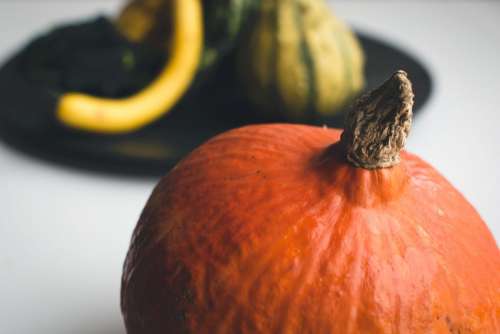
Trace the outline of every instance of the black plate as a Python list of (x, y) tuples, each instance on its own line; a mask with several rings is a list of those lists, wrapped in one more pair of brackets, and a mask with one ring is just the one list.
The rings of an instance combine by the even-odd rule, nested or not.
[[(227, 102), (227, 90), (212, 85), (212, 92), (203, 94), (211, 98), (204, 103), (198, 103), (203, 97), (191, 96), (166, 117), (141, 131), (133, 134), (121, 136), (106, 136), (70, 131), (60, 128), (54, 128), (50, 132), (40, 133), (17, 127), (4, 118), (0, 124), (0, 137), (13, 148), (45, 160), (83, 169), (118, 174), (156, 177), (164, 174), (191, 150), (209, 138), (226, 130), (247, 124), (267, 122), (271, 120), (255, 118), (248, 108), (237, 98)], [(366, 91), (375, 88), (397, 70), (402, 69), (408, 72), (413, 84), (416, 97), (414, 111), (416, 115), (431, 95), (432, 83), (430, 74), (422, 63), (407, 53), (390, 44), (362, 33), (358, 33), (367, 58), (366, 71), (367, 82)], [(16, 76), (15, 66), (17, 55), (8, 62), (0, 71), (0, 89), (3, 105), (13, 105), (21, 111), (26, 105), (19, 97), (14, 101), (13, 95), (5, 91), (14, 88), (21, 79)], [(34, 86), (32, 92), (24, 87), (25, 99), (40, 99), (40, 109), (51, 110), (55, 108), (53, 97), (42, 95)], [(309, 122), (312, 124), (342, 127), (343, 114), (336, 117), (319, 119)], [(197, 100), (195, 106), (187, 101)], [(224, 93), (224, 98), (217, 98)], [(203, 110), (198, 105), (204, 105)]]

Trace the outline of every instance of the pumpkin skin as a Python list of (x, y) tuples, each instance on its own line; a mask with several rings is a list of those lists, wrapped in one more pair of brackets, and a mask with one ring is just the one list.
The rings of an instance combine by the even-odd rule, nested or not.
[(319, 115), (328, 116), (337, 113), (359, 93), (364, 85), (364, 53), (357, 38), (347, 25), (334, 16), (324, 0), (270, 0), (261, 2), (253, 21), (239, 46), (238, 76), (248, 99), (259, 110), (268, 114), (283, 116), (288, 120), (301, 120), (314, 118)]
[(347, 116), (344, 131), (307, 126), (281, 124), (248, 126), (218, 136), (199, 147), (162, 179), (146, 205), (133, 236), (122, 279), (122, 309), (128, 333), (500, 333), (500, 252), (490, 232), (473, 207), (433, 168), (417, 157), (402, 150), (411, 127), (414, 95), (406, 72), (398, 71), (380, 87), (358, 99)]
[(402, 151), (400, 164), (390, 168), (370, 170), (354, 167), (345, 160), (343, 147), (339, 144), (340, 130), (298, 125), (277, 124), (248, 126), (219, 135), (198, 148), (163, 178), (153, 192), (139, 220), (125, 264), (122, 285), (122, 308), (128, 333), (500, 333), (500, 252), (490, 232), (475, 210), (456, 189), (433, 168), (415, 155)]

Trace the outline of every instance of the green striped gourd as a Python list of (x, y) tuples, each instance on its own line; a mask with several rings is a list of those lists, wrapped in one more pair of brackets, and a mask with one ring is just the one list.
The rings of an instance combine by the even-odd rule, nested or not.
[(357, 39), (348, 26), (336, 18), (323, 0), (261, 0), (252, 27), (248, 30), (244, 41), (240, 44), (238, 70), (240, 80), (245, 86), (245, 93), (258, 109), (273, 113), (277, 112), (291, 120), (299, 120), (319, 115), (328, 116), (336, 113), (364, 87), (364, 54)]

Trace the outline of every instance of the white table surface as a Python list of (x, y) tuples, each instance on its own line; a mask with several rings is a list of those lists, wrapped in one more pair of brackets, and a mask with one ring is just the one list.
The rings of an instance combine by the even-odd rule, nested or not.
[[(133, 228), (156, 180), (112, 177), (68, 168), (44, 162), (13, 150), (0, 142), (0, 333), (44, 333), (57, 334), (124, 333), (119, 307), (119, 288), (122, 264)], [(408, 148), (436, 166), (476, 207), (496, 237), (500, 241), (500, 109), (498, 105), (500, 90), (500, 2), (474, 1), (343, 1), (333, 2), (336, 11), (357, 28), (386, 39), (417, 55), (434, 74), (435, 86), (432, 97), (415, 121)], [(99, 12), (112, 13), (117, 10), (121, 1), (113, 0), (0, 0), (0, 62), (34, 34), (62, 22), (88, 17)]]

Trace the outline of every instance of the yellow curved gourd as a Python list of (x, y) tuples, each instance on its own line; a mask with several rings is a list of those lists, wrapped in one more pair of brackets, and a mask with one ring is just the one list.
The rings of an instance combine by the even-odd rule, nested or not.
[(203, 22), (201, 0), (173, 0), (173, 33), (170, 46), (171, 57), (158, 77), (147, 88), (132, 96), (121, 99), (100, 98), (78, 93), (67, 93), (61, 98), (56, 114), (59, 121), (68, 126), (88, 131), (104, 133), (121, 133), (133, 131), (150, 123), (169, 111), (185, 92), (195, 76), (201, 57), (203, 45)]

